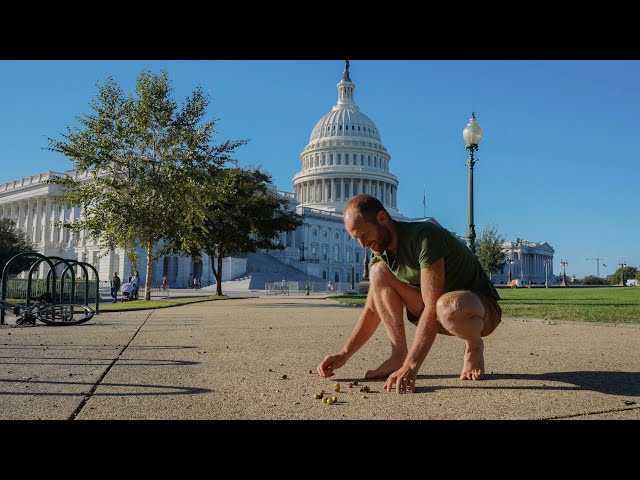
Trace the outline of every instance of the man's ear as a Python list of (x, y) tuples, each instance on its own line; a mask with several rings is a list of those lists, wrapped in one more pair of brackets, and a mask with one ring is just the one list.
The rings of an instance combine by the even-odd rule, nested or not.
[(385, 210), (381, 210), (377, 213), (376, 218), (378, 222), (378, 223), (382, 223), (386, 224), (388, 221), (388, 217), (384, 211)]

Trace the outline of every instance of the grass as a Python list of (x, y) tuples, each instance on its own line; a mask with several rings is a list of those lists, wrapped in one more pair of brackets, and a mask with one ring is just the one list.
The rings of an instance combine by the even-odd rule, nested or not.
[[(621, 288), (617, 287), (599, 287), (597, 288), (539, 288), (499, 289), (500, 303), (503, 310), (503, 316), (509, 318), (538, 318), (552, 320), (570, 320), (594, 322), (627, 323), (640, 324), (640, 288), (636, 287)], [(363, 305), (367, 295), (343, 295), (329, 298), (343, 303)]]
[[(150, 300), (151, 301), (139, 300), (127, 302), (119, 302), (115, 304), (111, 303), (100, 303), (99, 308), (99, 312), (123, 311), (127, 311), (151, 309), (165, 308), (201, 302), (226, 299), (230, 297), (212, 295), (211, 296), (191, 297), (179, 297), (172, 299)], [(7, 299), (7, 301), (14, 303), (23, 303), (25, 299)], [(95, 310), (95, 302), (90, 302), (89, 306)]]
[(144, 300), (138, 300), (126, 302), (119, 302), (115, 304), (111, 303), (101, 303), (99, 309), (100, 312), (120, 311), (126, 311), (152, 309), (165, 308), (189, 304), (224, 299), (229, 297), (212, 295), (213, 296), (193, 297), (187, 297), (170, 299), (152, 300), (148, 301)]

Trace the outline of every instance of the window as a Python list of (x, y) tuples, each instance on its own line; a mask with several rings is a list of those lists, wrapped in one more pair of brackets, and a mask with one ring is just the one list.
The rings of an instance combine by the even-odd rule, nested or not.
[(338, 154), (337, 157), (337, 165), (341, 165), (341, 154)]
[(323, 246), (322, 244), (322, 260), (327, 260), (328, 258), (328, 245), (324, 244)]
[(339, 246), (338, 245), (334, 245), (333, 252), (333, 259), (335, 262), (339, 262), (340, 260), (339, 250)]
[(317, 230), (313, 229), (315, 230), (312, 230), (312, 236), (317, 236)]
[(339, 238), (339, 233), (336, 232), (335, 235), (335, 239), (338, 240)]
[(334, 275), (334, 280), (337, 284), (340, 280), (339, 279), (339, 272), (336, 271)]
[(323, 233), (322, 237), (323, 235), (323, 238), (327, 238), (328, 234), (328, 233), (326, 230), (321, 233)]
[(327, 271), (325, 270), (323, 270), (323, 280), (326, 280), (327, 278)]
[(345, 154), (345, 165), (348, 165), (349, 163), (349, 154)]
[(359, 276), (360, 277), (359, 273), (356, 273), (355, 276), (355, 282), (358, 283), (359, 283), (360, 280)]
[(311, 258), (315, 260), (319, 259), (318, 258), (318, 248), (317, 244), (312, 244), (311, 249)]
[(351, 249), (347, 249), (345, 253), (345, 262), (347, 263), (351, 263), (352, 259), (352, 253)]
[(359, 125), (358, 127), (358, 131), (361, 131), (361, 127)]
[(364, 156), (362, 153), (361, 158), (361, 165), (364, 165)]
[(358, 249), (355, 253), (355, 259), (356, 263), (359, 263), (360, 261), (360, 252)]

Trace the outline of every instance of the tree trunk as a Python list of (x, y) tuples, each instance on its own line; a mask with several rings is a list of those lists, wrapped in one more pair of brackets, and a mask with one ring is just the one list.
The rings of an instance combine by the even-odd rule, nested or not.
[(222, 282), (222, 248), (220, 245), (217, 250), (217, 264), (218, 262), (217, 275), (214, 270), (214, 274), (216, 279), (216, 295), (222, 296), (222, 290), (221, 286)]
[(144, 299), (149, 301), (151, 297), (152, 280), (153, 266), (153, 248), (154, 244), (151, 242), (147, 242), (147, 264), (146, 273), (145, 294)]

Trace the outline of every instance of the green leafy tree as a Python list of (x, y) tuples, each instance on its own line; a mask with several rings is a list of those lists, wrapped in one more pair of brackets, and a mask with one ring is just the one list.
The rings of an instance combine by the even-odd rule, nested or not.
[(98, 84), (98, 96), (91, 100), (92, 113), (75, 117), (80, 126), (68, 126), (61, 139), (49, 139), (49, 150), (60, 153), (75, 163), (75, 172), (51, 181), (63, 187), (57, 201), (82, 206), (83, 215), (80, 220), (62, 224), (73, 231), (86, 230), (89, 236), (100, 240), (107, 249), (122, 247), (131, 260), (137, 262), (134, 246), (139, 244), (146, 252), (146, 300), (150, 300), (153, 260), (158, 255), (154, 248), (160, 240), (181, 235), (180, 231), (202, 220), (204, 216), (198, 198), (201, 183), (205, 183), (232, 159), (232, 152), (247, 141), (226, 141), (217, 146), (213, 144), (214, 127), (218, 119), (205, 120), (209, 99), (198, 86), (180, 106), (172, 99), (173, 89), (166, 70), (160, 74), (144, 71), (138, 75), (133, 93), (127, 96), (111, 76), (102, 84)]
[(627, 267), (622, 267), (618, 268), (615, 272), (607, 277), (607, 283), (611, 285), (619, 285), (621, 282), (621, 277), (622, 271), (624, 268), (624, 273), (625, 285), (627, 280), (636, 278), (639, 270), (635, 267), (625, 266)]
[[(216, 295), (222, 295), (222, 261), (225, 256), (254, 252), (258, 249), (283, 249), (284, 247), (274, 242), (280, 232), (294, 231), (302, 222), (301, 217), (288, 208), (288, 200), (275, 194), (270, 188), (272, 184), (270, 175), (257, 168), (244, 168), (234, 167), (223, 170), (206, 185), (204, 184), (198, 200), (206, 206), (206, 216), (202, 223), (197, 222), (191, 226), (190, 234), (177, 239), (166, 247), (170, 251), (182, 251), (196, 258), (202, 252), (207, 253), (212, 260), (212, 270), (216, 281)], [(213, 261), (217, 256), (217, 266)]]
[(606, 285), (607, 283), (605, 279), (594, 275), (591, 275), (584, 277), (581, 282), (584, 285)]
[[(27, 238), (25, 232), (17, 228), (14, 221), (8, 218), (0, 219), (0, 275), (1, 275), (7, 262), (14, 256), (20, 253), (31, 252), (35, 252), (32, 244)], [(22, 257), (11, 264), (8, 273), (14, 275), (30, 268), (36, 258)]]
[(502, 269), (505, 265), (505, 254), (503, 250), (502, 245), (505, 240), (504, 236), (498, 234), (497, 226), (491, 225), (486, 225), (479, 238), (479, 244), (478, 259), (483, 268), (490, 278), (494, 274)]

